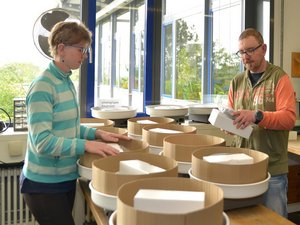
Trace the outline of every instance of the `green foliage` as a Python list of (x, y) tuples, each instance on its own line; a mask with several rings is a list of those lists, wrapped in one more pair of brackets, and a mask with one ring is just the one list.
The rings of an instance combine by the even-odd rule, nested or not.
[[(11, 63), (0, 67), (0, 82), (1, 86), (0, 93), (0, 107), (7, 111), (11, 118), (13, 118), (13, 102), (14, 98), (25, 98), (29, 87), (32, 81), (41, 73), (44, 68), (42, 69), (32, 64), (18, 63)], [(73, 71), (71, 78), (74, 83), (78, 83), (79, 79), (79, 69)], [(7, 121), (8, 119), (6, 115), (0, 111), (0, 119)]]
[(171, 95), (172, 91), (172, 81), (170, 80), (166, 80), (164, 86), (164, 93), (170, 95)]
[[(13, 63), (9, 64), (0, 67), (0, 82), (1, 86), (0, 93), (0, 107), (7, 111), (10, 116), (13, 117), (13, 98), (24, 98), (30, 84), (34, 78), (38, 75), (40, 70), (38, 67), (31, 64)], [(0, 119), (7, 120), (7, 115), (0, 113)]]
[(121, 77), (120, 86), (121, 88), (128, 89), (128, 77)]
[(199, 100), (201, 91), (201, 71), (202, 67), (201, 64), (202, 52), (202, 48), (200, 44), (198, 44), (199, 40), (198, 36), (194, 30), (194, 27), (188, 27), (184, 20), (178, 20), (176, 23), (176, 28), (177, 32), (176, 37), (176, 95), (176, 99), (195, 100)]
[(176, 82), (176, 99), (195, 100), (199, 100), (199, 94), (201, 90), (201, 81), (200, 77), (201, 71), (200, 72), (201, 67), (198, 60), (197, 63), (197, 57), (198, 59), (200, 54), (196, 54), (202, 51), (199, 51), (200, 45), (194, 45), (194, 52), (188, 52), (186, 48), (180, 49), (177, 54), (176, 73), (177, 77)]
[(110, 76), (109, 78), (108, 74), (104, 73), (103, 77), (102, 80), (103, 78), (102, 83), (105, 85), (109, 85), (110, 83)]
[(239, 66), (240, 60), (236, 57), (226, 52), (227, 51), (223, 48), (218, 49), (214, 46), (213, 66), (214, 64), (214, 94), (227, 94), (227, 93), (229, 89), (230, 82), (233, 76), (234, 75), (238, 74), (239, 70)]
[[(201, 91), (202, 75), (202, 64), (202, 46), (199, 42), (198, 34), (194, 31), (194, 27), (189, 27), (185, 21), (180, 19), (176, 23), (176, 87), (176, 99), (193, 100), (200, 100), (202, 95)], [(227, 95), (231, 79), (239, 72), (239, 66), (240, 60), (230, 53), (226, 52), (226, 49), (218, 47), (217, 48), (214, 42), (213, 47), (213, 56), (212, 60), (213, 70), (213, 93), (210, 94)], [(172, 49), (170, 46), (165, 48), (165, 54), (171, 55), (168, 49)], [(171, 89), (171, 84), (164, 84), (169, 86), (165, 91)]]

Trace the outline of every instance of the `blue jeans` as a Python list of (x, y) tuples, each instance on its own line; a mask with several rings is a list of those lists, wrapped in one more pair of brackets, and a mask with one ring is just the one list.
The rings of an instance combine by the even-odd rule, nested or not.
[(287, 209), (287, 191), (288, 183), (287, 174), (283, 174), (283, 175), (274, 176), (273, 175), (269, 181), (269, 187), (267, 191), (264, 195), (264, 205), (268, 208), (274, 211), (284, 217), (287, 218), (288, 214)]

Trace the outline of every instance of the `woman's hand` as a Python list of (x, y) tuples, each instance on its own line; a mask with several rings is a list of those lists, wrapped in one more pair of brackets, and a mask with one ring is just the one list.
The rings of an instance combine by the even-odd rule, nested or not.
[(104, 157), (112, 155), (116, 155), (120, 152), (111, 146), (103, 142), (97, 141), (86, 141), (85, 147), (85, 151), (103, 156)]
[(96, 134), (95, 135), (96, 139), (101, 139), (102, 141), (109, 142), (118, 142), (120, 139), (125, 140), (129, 140), (127, 141), (131, 140), (131, 138), (125, 135), (119, 134), (117, 134), (101, 130), (96, 130)]
[(132, 139), (131, 138), (125, 135), (119, 134), (117, 134), (101, 130), (96, 130), (96, 131), (95, 135), (96, 139), (101, 139), (101, 141), (86, 141), (85, 147), (85, 151), (90, 152), (88, 153), (93, 153), (101, 155), (104, 157), (112, 155), (116, 155), (120, 152), (118, 150), (107, 144), (104, 142), (113, 142), (115, 143), (120, 141), (121, 140), (129, 141)]

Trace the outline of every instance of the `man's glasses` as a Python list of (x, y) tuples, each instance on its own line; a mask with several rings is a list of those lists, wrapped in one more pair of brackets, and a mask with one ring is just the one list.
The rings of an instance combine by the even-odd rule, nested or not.
[(90, 47), (87, 47), (87, 48), (75, 45), (66, 45), (64, 46), (71, 47), (79, 49), (82, 54), (88, 54), (86, 53), (90, 52)]
[(256, 50), (262, 46), (262, 44), (258, 45), (257, 47), (253, 48), (251, 48), (244, 50), (237, 51), (236, 54), (237, 56), (242, 57), (245, 53), (248, 57), (249, 56), (253, 55)]

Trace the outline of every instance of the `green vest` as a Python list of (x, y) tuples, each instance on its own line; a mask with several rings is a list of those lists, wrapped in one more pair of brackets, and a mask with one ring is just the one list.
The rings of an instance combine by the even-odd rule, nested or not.
[[(275, 89), (280, 78), (286, 74), (282, 69), (269, 63), (266, 70), (253, 88), (248, 75), (249, 74), (248, 70), (236, 76), (232, 81), (233, 94), (234, 108), (235, 110), (242, 109), (255, 110), (259, 109), (263, 111), (276, 111)], [(261, 151), (269, 155), (269, 171), (271, 175), (280, 175), (288, 172), (288, 155), (287, 151), (289, 130), (274, 130), (266, 129), (257, 125), (254, 125), (252, 134), (248, 140), (239, 136), (236, 136), (232, 146), (243, 148), (248, 148)]]

